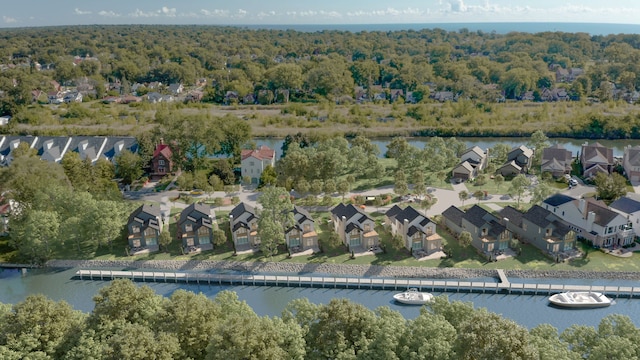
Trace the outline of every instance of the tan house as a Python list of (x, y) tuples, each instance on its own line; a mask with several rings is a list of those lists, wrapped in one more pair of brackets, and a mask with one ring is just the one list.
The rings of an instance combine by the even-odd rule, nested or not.
[(611, 174), (614, 164), (613, 149), (604, 146), (597, 142), (594, 144), (590, 145), (586, 142), (581, 148), (580, 159), (583, 170), (583, 177), (588, 178), (595, 176), (598, 172), (603, 172), (607, 174)]
[(360, 209), (351, 204), (347, 205), (340, 203), (331, 210), (331, 218), (334, 226), (334, 230), (338, 235), (344, 244), (350, 251), (375, 248), (379, 247), (379, 236), (375, 229), (375, 221)]
[(241, 168), (242, 178), (251, 178), (251, 183), (256, 184), (259, 182), (262, 173), (267, 166), (275, 166), (275, 151), (264, 145), (257, 149), (251, 150), (246, 149), (241, 151)]
[(213, 209), (207, 205), (197, 203), (193, 203), (182, 211), (177, 225), (178, 231), (177, 235), (179, 240), (181, 240), (184, 253), (195, 253), (213, 249), (214, 233), (215, 227), (215, 215)]
[(624, 148), (623, 161), (623, 165), (627, 178), (631, 181), (636, 182), (640, 181), (640, 146), (627, 146)]
[(229, 217), (230, 229), (234, 246), (236, 252), (251, 250), (257, 250), (260, 244), (260, 239), (258, 233), (258, 220), (256, 212), (254, 208), (243, 202), (239, 204), (230, 212)]
[(571, 173), (571, 166), (573, 159), (571, 151), (566, 150), (563, 146), (556, 144), (543, 150), (541, 165), (541, 171), (551, 173), (555, 177), (560, 177)]
[(307, 210), (295, 205), (293, 211), (294, 217), (294, 225), (285, 230), (285, 239), (287, 247), (290, 252), (302, 252), (310, 249), (314, 252), (319, 252), (318, 241), (318, 235), (315, 229), (315, 222)]
[(488, 163), (488, 151), (483, 151), (479, 146), (474, 146), (464, 151), (460, 157), (460, 163), (456, 166), (454, 168), (452, 172), (452, 178), (464, 180), (472, 180), (477, 176), (479, 172), (485, 169)]
[(417, 211), (413, 207), (409, 206), (403, 209), (395, 205), (385, 213), (385, 225), (390, 228), (392, 235), (401, 237), (405, 248), (413, 253), (422, 252), (430, 254), (442, 249), (442, 239), (436, 232), (436, 223), (424, 216)]

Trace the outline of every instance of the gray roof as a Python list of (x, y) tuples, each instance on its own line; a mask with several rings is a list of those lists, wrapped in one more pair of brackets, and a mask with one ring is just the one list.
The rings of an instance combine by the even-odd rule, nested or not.
[(640, 211), (640, 202), (634, 199), (627, 197), (622, 197), (609, 205), (610, 207), (625, 213), (630, 214)]
[[(207, 219), (210, 226), (211, 207), (208, 205), (197, 203), (192, 203), (192, 204), (183, 210), (182, 210), (179, 221), (179, 225), (183, 224), (186, 220), (190, 220), (195, 223), (199, 222), (203, 219)], [(204, 221), (206, 224), (207, 220)]]
[(483, 208), (477, 205), (474, 205), (464, 213), (466, 214), (462, 217), (477, 227), (480, 227), (489, 222), (494, 221), (499, 221), (496, 217)]
[(517, 226), (520, 227), (522, 226), (522, 222), (523, 214), (518, 210), (510, 206), (507, 206), (500, 211), (500, 216), (504, 219), (508, 219), (509, 222), (512, 223)]
[(357, 214), (363, 215), (354, 221), (362, 223), (368, 219), (373, 220), (369, 216), (362, 212), (362, 211), (352, 204), (346, 205), (340, 203), (334, 207), (331, 211), (331, 213), (339, 218), (345, 217), (347, 220), (351, 218)]
[(576, 199), (570, 196), (565, 195), (561, 194), (556, 194), (544, 200), (544, 203), (546, 203), (552, 206), (557, 206), (576, 200)]
[(246, 212), (247, 212), (255, 216), (255, 209), (249, 205), (243, 202), (239, 203), (234, 209), (233, 208), (229, 215), (236, 219)]
[(447, 219), (452, 222), (458, 226), (462, 226), (462, 219), (465, 213), (463, 211), (456, 207), (452, 205), (443, 212), (442, 215), (445, 219)]

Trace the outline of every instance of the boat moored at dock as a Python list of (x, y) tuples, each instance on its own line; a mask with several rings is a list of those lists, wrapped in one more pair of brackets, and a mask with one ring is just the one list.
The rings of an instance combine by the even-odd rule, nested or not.
[(601, 293), (597, 292), (574, 292), (570, 291), (568, 292), (558, 293), (551, 296), (549, 298), (550, 303), (557, 306), (571, 308), (596, 308), (609, 306), (613, 302), (608, 297)]

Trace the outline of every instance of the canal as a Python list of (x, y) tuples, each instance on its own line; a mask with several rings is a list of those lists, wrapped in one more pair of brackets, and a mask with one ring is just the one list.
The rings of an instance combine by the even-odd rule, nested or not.
[[(327, 303), (333, 298), (346, 298), (372, 309), (381, 306), (387, 306), (401, 313), (406, 319), (418, 317), (420, 307), (400, 305), (394, 302), (391, 296), (397, 291), (347, 289), (246, 286), (224, 286), (166, 283), (159, 283), (145, 283), (160, 295), (169, 296), (178, 289), (200, 292), (211, 298), (215, 297), (220, 291), (229, 290), (236, 292), (241, 300), (246, 301), (258, 315), (279, 316), (286, 305), (292, 300), (304, 297), (315, 303)], [(610, 314), (622, 314), (630, 317), (640, 327), (637, 316), (640, 311), (640, 299), (618, 298), (615, 304), (607, 308), (574, 310), (562, 309), (550, 306), (545, 295), (515, 295), (503, 294), (450, 292), (445, 294), (452, 300), (458, 300), (473, 303), (475, 307), (482, 307), (499, 314), (529, 328), (545, 323), (551, 324), (561, 331), (573, 324), (597, 326), (601, 319)], [(93, 309), (93, 297), (108, 281), (77, 280), (73, 278), (77, 269), (40, 269), (28, 270), (25, 275), (19, 269), (0, 269), (0, 302), (13, 304), (22, 301), (31, 294), (42, 294), (54, 300), (65, 300), (78, 310), (88, 312)], [(638, 286), (638, 281), (626, 281), (541, 279), (548, 282), (570, 284)], [(534, 279), (511, 279), (512, 281), (524, 283), (538, 281)], [(437, 291), (434, 295), (444, 295)]]

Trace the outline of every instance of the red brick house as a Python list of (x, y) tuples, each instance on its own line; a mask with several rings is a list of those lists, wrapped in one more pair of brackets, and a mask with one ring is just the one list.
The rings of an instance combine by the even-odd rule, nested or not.
[(162, 140), (159, 145), (157, 145), (152, 158), (152, 165), (151, 178), (161, 178), (173, 171), (172, 152), (168, 144), (164, 144)]

